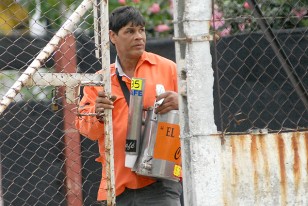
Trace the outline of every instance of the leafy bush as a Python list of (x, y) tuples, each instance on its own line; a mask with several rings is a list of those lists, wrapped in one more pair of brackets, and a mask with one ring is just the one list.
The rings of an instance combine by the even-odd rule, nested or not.
[[(254, 31), (260, 29), (257, 27), (256, 20), (253, 16), (253, 9), (246, 0), (217, 0), (213, 12), (214, 22), (212, 22), (212, 26), (219, 31), (221, 35), (226, 35), (233, 34), (239, 32), (245, 32)], [(269, 1), (265, 0), (258, 0), (257, 4), (261, 11), (263, 15), (263, 19), (270, 25), (272, 29), (290, 29), (300, 27), (308, 27), (307, 11), (308, 7), (308, 2), (304, 3), (304, 1), (296, 0), (273, 0)]]
[(119, 6), (124, 5), (128, 5), (133, 6), (139, 9), (143, 15), (146, 21), (146, 31), (148, 37), (165, 37), (171, 35), (173, 32), (173, 26), (172, 22), (173, 18), (173, 7), (172, 0), (150, 0), (146, 1), (138, 0), (109, 0), (109, 9), (110, 11)]
[[(147, 36), (150, 37), (164, 37), (170, 35), (172, 32), (172, 18), (173, 20), (172, 11), (172, 0), (150, 0), (146, 1), (136, 0), (109, 0), (109, 12), (110, 12), (117, 7), (124, 5), (130, 5), (138, 8), (144, 16), (147, 24), (146, 26)], [(48, 29), (57, 30), (62, 25), (73, 11), (78, 7), (82, 0), (65, 0), (61, 1), (57, 0), (19, 0), (20, 4), (24, 6), (28, 10), (31, 17), (38, 18), (38, 14), (40, 19), (34, 19), (39, 22), (46, 24)], [(93, 30), (93, 15), (89, 13), (86, 18), (85, 22), (80, 26), (83, 30)]]
[[(256, 18), (253, 17), (253, 9), (246, 0), (215, 0), (211, 24), (213, 30), (222, 36), (233, 34), (240, 32), (247, 32), (259, 30), (256, 22)], [(288, 29), (300, 27), (308, 27), (308, 23), (307, 14), (308, 4), (307, 0), (302, 1), (300, 0), (274, 0), (270, 1), (266, 0), (257, 1), (259, 7), (262, 12), (264, 18), (273, 29)], [(135, 0), (110, 0), (110, 10), (121, 5), (131, 5), (137, 7), (145, 17), (147, 22), (147, 28), (148, 36), (153, 37), (164, 37), (173, 34), (173, 26), (172, 22), (173, 16), (173, 6), (171, 0), (149, 0), (145, 1)], [(152, 8), (156, 6), (159, 9)], [(162, 30), (158, 28), (164, 28)]]
[[(211, 24), (213, 30), (223, 36), (237, 33), (238, 32), (246, 32), (258, 30), (256, 20), (253, 16), (253, 10), (245, 0), (215, 0)], [(146, 29), (148, 37), (170, 37), (173, 33), (173, 26), (172, 22), (173, 16), (173, 9), (172, 0), (109, 0), (109, 12), (115, 8), (122, 5), (130, 5), (138, 8), (146, 19)], [(308, 4), (307, 0), (258, 0), (257, 2), (262, 12), (264, 17), (273, 29), (287, 29), (301, 27), (308, 27), (307, 8), (308, 10)], [(32, 16), (37, 10), (35, 8), (36, 2), (41, 1), (41, 17), (48, 20), (49, 29), (58, 29), (66, 19), (71, 12), (79, 5), (82, 0), (30, 0), (19, 0), (20, 3), (28, 8), (28, 10)], [(91, 30), (93, 22), (92, 14), (89, 14), (86, 20), (81, 27), (85, 30)]]

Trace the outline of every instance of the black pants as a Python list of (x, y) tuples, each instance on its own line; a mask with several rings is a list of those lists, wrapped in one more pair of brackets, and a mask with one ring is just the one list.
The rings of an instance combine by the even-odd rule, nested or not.
[(180, 182), (176, 182), (168, 180), (161, 180), (143, 188), (137, 189), (126, 189), (123, 193), (116, 197), (116, 205), (119, 206), (181, 206), (182, 186)]

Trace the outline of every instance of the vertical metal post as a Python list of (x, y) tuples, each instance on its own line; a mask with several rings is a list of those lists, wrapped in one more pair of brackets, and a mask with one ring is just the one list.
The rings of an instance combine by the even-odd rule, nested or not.
[[(61, 87), (59, 90), (59, 95), (62, 99), (63, 111), (63, 123), (65, 150), (64, 149), (65, 159), (65, 164), (66, 182), (65, 182), (67, 190), (67, 206), (83, 206), (82, 189), (82, 174), (81, 167), (82, 169), (81, 158), (81, 147), (80, 134), (75, 128), (73, 124), (75, 117), (75, 112), (74, 111), (76, 108), (74, 104), (68, 104), (65, 99), (65, 88)], [(76, 73), (77, 64), (76, 49), (75, 39), (73, 35), (69, 35), (63, 40), (55, 54), (55, 59), (56, 71), (66, 73)]]
[(197, 206), (210, 205), (222, 205), (222, 173), (221, 142), (219, 137), (211, 135), (218, 132), (214, 122), (213, 88), (214, 80), (214, 76), (212, 66), (212, 59), (210, 54), (209, 33), (209, 29), (211, 17), (211, 0), (174, 0), (175, 10), (174, 16), (175, 22), (176, 59), (178, 69), (180, 100), (180, 118), (182, 153), (183, 175), (184, 197), (185, 205), (193, 205)]
[(0, 206), (3, 206), (4, 204), (3, 194), (2, 189), (2, 165), (1, 152), (0, 154)]
[[(103, 77), (104, 77), (103, 81), (105, 84), (104, 89), (107, 94), (111, 96), (111, 87), (110, 64), (110, 54), (109, 31), (109, 17), (108, 8), (109, 0), (101, 1), (99, 4), (97, 1), (96, 10), (97, 8), (96, 14), (99, 19), (96, 19), (97, 25), (96, 24), (97, 33), (96, 42), (99, 42), (100, 49), (96, 53), (100, 57), (103, 73)], [(113, 131), (112, 120), (112, 110), (106, 110), (105, 113), (106, 117), (104, 123), (105, 145), (105, 150), (106, 162), (105, 169), (106, 167), (107, 187), (107, 205), (111, 206), (115, 205), (115, 188), (114, 165)]]

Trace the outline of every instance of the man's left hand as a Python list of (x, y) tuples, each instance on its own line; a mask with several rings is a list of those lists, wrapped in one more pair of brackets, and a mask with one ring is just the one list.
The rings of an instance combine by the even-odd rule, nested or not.
[(155, 112), (161, 114), (162, 114), (166, 113), (172, 110), (177, 110), (179, 109), (178, 104), (178, 94), (176, 92), (170, 91), (168, 91), (162, 94), (157, 97), (156, 101), (158, 101), (162, 99), (164, 99), (162, 103), (159, 107), (156, 108)]

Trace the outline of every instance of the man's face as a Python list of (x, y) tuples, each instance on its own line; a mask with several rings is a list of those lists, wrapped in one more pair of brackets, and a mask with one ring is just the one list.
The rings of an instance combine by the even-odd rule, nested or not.
[(143, 26), (135, 26), (131, 23), (130, 23), (125, 26), (119, 30), (118, 34), (117, 34), (112, 31), (110, 31), (110, 39), (112, 42), (116, 47), (117, 52), (120, 58), (127, 57), (125, 58), (135, 59), (139, 59), (145, 49), (146, 38), (145, 29)]

